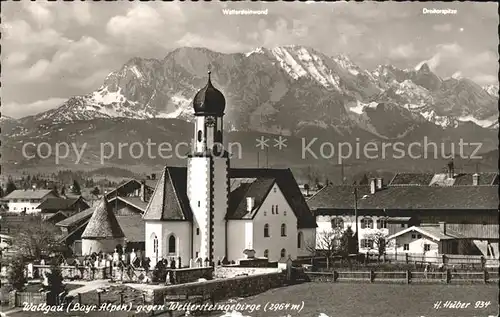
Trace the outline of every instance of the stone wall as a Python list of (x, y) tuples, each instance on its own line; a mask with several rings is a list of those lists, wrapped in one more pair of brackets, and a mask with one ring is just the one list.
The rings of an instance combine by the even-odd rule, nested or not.
[(171, 270), (169, 272), (173, 272), (175, 284), (189, 283), (198, 281), (198, 279), (203, 278), (207, 280), (212, 280), (214, 273), (214, 267), (203, 267), (199, 268), (187, 268)]
[(269, 267), (269, 262), (267, 258), (255, 258), (251, 259), (243, 259), (239, 260), (239, 266), (244, 267)]
[(148, 294), (145, 299), (148, 303), (156, 305), (164, 304), (165, 296), (170, 295), (192, 295), (211, 294), (215, 301), (236, 297), (255, 295), (273, 288), (284, 286), (286, 282), (286, 273), (269, 273), (265, 274), (237, 277), (226, 279), (220, 279), (208, 281), (183, 284), (179, 285), (173, 285), (148, 291)]
[(259, 267), (250, 267), (228, 266), (221, 266), (215, 268), (214, 274), (214, 278), (232, 278), (238, 276), (242, 276), (244, 275), (249, 276), (262, 274), (273, 273), (281, 272), (281, 269), (277, 268)]

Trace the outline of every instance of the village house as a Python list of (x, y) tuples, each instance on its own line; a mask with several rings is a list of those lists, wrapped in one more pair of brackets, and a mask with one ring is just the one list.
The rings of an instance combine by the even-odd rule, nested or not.
[(15, 213), (37, 213), (41, 212), (40, 205), (45, 199), (50, 198), (56, 198), (58, 197), (57, 193), (52, 190), (40, 189), (27, 189), (23, 190), (15, 190), (10, 193), (6, 196), (2, 198), (2, 201), (7, 204), (8, 208), (8, 212)]
[[(379, 232), (388, 237), (394, 238), (398, 246), (396, 250), (402, 249), (408, 253), (419, 250), (424, 254), (429, 247), (423, 244), (430, 244), (436, 249), (432, 243), (423, 243), (420, 249), (404, 250), (417, 244), (399, 242), (413, 235), (430, 237), (439, 237), (440, 241), (446, 240), (438, 250), (452, 254), (481, 254), (485, 256), (498, 258), (499, 229), (498, 220), (498, 174), (492, 173), (456, 174), (452, 172), (435, 174), (401, 173), (396, 175), (386, 187), (381, 179), (372, 179), (369, 186), (340, 186), (328, 185), (307, 201), (309, 206), (316, 216), (318, 227), (318, 235), (337, 226), (344, 228), (351, 227), (354, 232), (356, 228), (355, 214), (357, 210), (358, 219), (359, 241), (360, 252), (377, 253), (376, 248), (370, 238), (374, 232)], [(436, 226), (443, 223), (447, 229), (447, 234), (437, 234), (430, 224)], [(411, 233), (420, 227), (421, 233)]]
[(270, 261), (277, 261), (281, 258), (290, 256), (295, 258), (312, 254), (306, 246), (308, 242), (315, 240), (316, 222), (306, 203), (297, 183), (289, 169), (230, 169), (230, 154), (223, 149), (223, 120), (225, 105), (225, 99), (221, 92), (213, 87), (209, 74), (207, 85), (198, 92), (194, 98), (195, 123), (193, 147), (187, 161), (187, 167), (165, 167), (154, 190), (143, 217), (145, 225), (146, 256), (156, 263), (160, 260), (180, 257), (182, 263), (188, 263), (192, 260), (214, 263), (221, 261), (237, 261), (243, 258), (246, 250), (258, 257), (266, 258)]

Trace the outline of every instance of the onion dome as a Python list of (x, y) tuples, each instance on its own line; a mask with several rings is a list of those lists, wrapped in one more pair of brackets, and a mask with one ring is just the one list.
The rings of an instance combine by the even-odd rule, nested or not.
[(195, 95), (193, 102), (193, 107), (196, 115), (208, 115), (221, 116), (224, 114), (225, 106), (225, 98), (223, 94), (211, 84), (211, 73), (209, 70), (208, 75), (209, 75), (207, 84)]

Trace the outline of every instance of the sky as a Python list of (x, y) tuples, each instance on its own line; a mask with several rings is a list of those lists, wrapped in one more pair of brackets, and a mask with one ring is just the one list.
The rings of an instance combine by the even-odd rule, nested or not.
[[(390, 64), (402, 68), (412, 68), (425, 60), (440, 77), (461, 76), (469, 78), (481, 85), (498, 84), (498, 27), (497, 3), (452, 2), (446, 3), (394, 2), (280, 3), (230, 2), (209, 3), (205, 2), (89, 2), (2, 2), (2, 109), (1, 114), (17, 118), (41, 112), (59, 106), (71, 96), (86, 94), (98, 88), (110, 72), (118, 70), (132, 57), (162, 58), (175, 48), (186, 46), (203, 47), (224, 53), (247, 52), (257, 47), (273, 47), (292, 44), (309, 46), (328, 55), (344, 54), (361, 67), (371, 70), (382, 64)], [(223, 15), (223, 9), (267, 9), (268, 15)], [(457, 14), (422, 14), (424, 9), (454, 9)]]

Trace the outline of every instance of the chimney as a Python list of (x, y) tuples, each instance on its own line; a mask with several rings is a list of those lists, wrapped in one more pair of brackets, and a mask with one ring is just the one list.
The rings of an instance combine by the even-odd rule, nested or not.
[(376, 180), (374, 179), (370, 179), (370, 192), (371, 194), (375, 194), (376, 190)]
[(156, 174), (152, 173), (151, 176), (151, 180), (156, 180)]
[(139, 193), (141, 201), (146, 202), (146, 187), (145, 182), (146, 184), (145, 180), (142, 180), (141, 182), (140, 193)]
[(377, 178), (376, 180), (377, 184), (376, 182), (376, 188), (377, 190), (381, 190), (383, 187), (383, 178)]
[(254, 197), (248, 197), (246, 198), (247, 202), (247, 211), (249, 211), (249, 212), (253, 210), (254, 206)]
[(479, 175), (478, 173), (474, 173), (472, 176), (473, 184), (473, 186), (478, 186), (479, 182)]
[(442, 233), (446, 235), (446, 222), (439, 222), (440, 230), (441, 228)]

